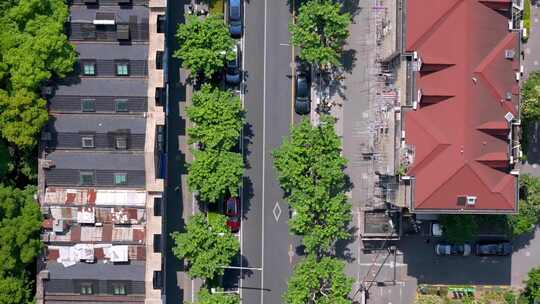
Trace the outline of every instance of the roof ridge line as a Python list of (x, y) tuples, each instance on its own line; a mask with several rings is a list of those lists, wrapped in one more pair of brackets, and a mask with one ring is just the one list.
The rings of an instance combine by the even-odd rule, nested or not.
[(448, 176), (448, 178), (442, 181), (439, 186), (434, 189), (435, 190), (430, 192), (432, 193), (424, 199), (422, 203), (418, 204), (415, 208), (416, 209), (422, 205), (432, 197), (445, 183), (456, 175), (461, 169), (467, 165), (467, 164), (465, 161), (457, 170)]
[(435, 32), (448, 17), (460, 4), (464, 2), (464, 0), (456, 0), (456, 2), (445, 12), (429, 27), (428, 31), (424, 32), (411, 46), (410, 48), (411, 50), (415, 50), (419, 44), (423, 43), (429, 36)]

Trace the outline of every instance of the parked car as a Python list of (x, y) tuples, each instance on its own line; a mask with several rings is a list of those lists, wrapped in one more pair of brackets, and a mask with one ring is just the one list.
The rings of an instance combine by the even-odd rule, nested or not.
[(492, 242), (486, 243), (488, 242), (484, 243), (477, 243), (475, 246), (475, 254), (481, 256), (485, 256), (494, 255), (501, 256), (510, 255), (512, 252), (513, 248), (510, 242)]
[(225, 200), (224, 210), (224, 214), (228, 217), (227, 221), (227, 225), (230, 229), (233, 232), (237, 232), (240, 228), (241, 223), (240, 218), (240, 200), (236, 197), (230, 197)]
[(456, 244), (440, 243), (435, 246), (435, 251), (437, 255), (457, 255), (466, 256), (470, 255), (471, 251), (471, 245), (466, 243), (462, 244)]
[(232, 48), (233, 53), (235, 54), (235, 58), (234, 59), (227, 62), (226, 67), (225, 79), (227, 83), (235, 85), (239, 84), (241, 82), (240, 61), (239, 47), (240, 46), (236, 45)]
[(295, 105), (294, 103), (295, 112), (301, 115), (309, 114), (311, 110), (311, 86), (310, 71), (307, 65), (300, 65), (299, 69), (297, 70), (295, 82)]
[(241, 0), (228, 0), (228, 11), (229, 31), (230, 33), (233, 38), (240, 38), (242, 35), (242, 31), (241, 8)]

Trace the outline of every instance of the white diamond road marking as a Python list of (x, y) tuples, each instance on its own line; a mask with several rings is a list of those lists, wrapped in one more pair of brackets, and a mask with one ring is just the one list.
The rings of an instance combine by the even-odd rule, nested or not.
[(273, 210), (273, 214), (275, 218), (276, 221), (278, 221), (280, 216), (282, 212), (282, 211), (279, 205), (279, 202), (276, 202), (274, 207)]

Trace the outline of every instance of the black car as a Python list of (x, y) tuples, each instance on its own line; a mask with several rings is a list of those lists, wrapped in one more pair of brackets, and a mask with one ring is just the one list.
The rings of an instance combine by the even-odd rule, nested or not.
[(235, 38), (240, 38), (242, 35), (241, 9), (241, 0), (228, 0), (228, 9), (229, 31), (232, 37)]
[(294, 106), (296, 113), (302, 115), (309, 114), (311, 109), (311, 81), (310, 76), (309, 69), (305, 68), (301, 68), (296, 74), (295, 85), (295, 102)]
[(475, 254), (481, 256), (487, 256), (492, 255), (501, 256), (510, 255), (512, 252), (513, 248), (510, 242), (491, 242), (489, 243), (477, 243), (475, 246)]
[(227, 62), (226, 67), (225, 79), (227, 83), (235, 85), (239, 84), (241, 81), (240, 63), (239, 48), (236, 44), (233, 48), (233, 53), (235, 54), (235, 58), (234, 59)]

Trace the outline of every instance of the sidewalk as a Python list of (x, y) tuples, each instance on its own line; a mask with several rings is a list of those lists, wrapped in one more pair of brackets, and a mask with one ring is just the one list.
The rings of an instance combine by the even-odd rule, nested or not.
[[(353, 21), (349, 28), (350, 35), (345, 46), (343, 59), (344, 77), (342, 81), (332, 83), (329, 88), (325, 88), (332, 102), (330, 113), (337, 118), (336, 130), (343, 140), (343, 153), (349, 162), (346, 171), (354, 185), (349, 195), (353, 210), (353, 220), (351, 225), (355, 232), (354, 239), (343, 245), (342, 251), (350, 257), (346, 269), (347, 274), (356, 280), (353, 286), (354, 300), (359, 300), (360, 295), (357, 291), (374, 261), (372, 255), (363, 253), (363, 243), (361, 239), (364, 209), (369, 209), (372, 204), (376, 204), (381, 199), (376, 197), (378, 177), (377, 172), (394, 174), (394, 111), (399, 93), (395, 90), (388, 91), (386, 85), (387, 77), (394, 77), (387, 71), (382, 71), (379, 61), (395, 52), (396, 0), (362, 0), (357, 1), (348, 0), (343, 4), (353, 17)], [(415, 286), (408, 283), (406, 265), (401, 263), (396, 278), (397, 284), (393, 286), (379, 287), (373, 284), (369, 292), (373, 295), (367, 303), (411, 303), (410, 295)], [(390, 269), (395, 265), (382, 265), (385, 267), (373, 267), (382, 270), (376, 277), (376, 281), (388, 281), (393, 279), (394, 271)], [(313, 122), (317, 124), (318, 114), (313, 110), (311, 117)], [(317, 101), (321, 93), (315, 90), (313, 100)]]

